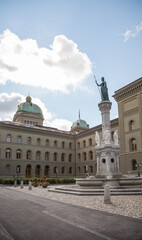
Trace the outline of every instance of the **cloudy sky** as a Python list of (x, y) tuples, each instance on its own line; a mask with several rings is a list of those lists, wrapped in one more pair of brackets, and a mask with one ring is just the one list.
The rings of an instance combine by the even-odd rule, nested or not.
[(74, 0), (70, 1), (62, 0), (4, 0), (0, 0), (0, 120), (12, 120), (13, 116), (17, 109), (17, 105), (21, 102), (25, 101), (25, 98), (29, 93), (34, 102), (42, 108), (45, 120), (44, 125), (69, 130), (72, 123), (78, 119), (79, 110), (82, 119), (86, 120), (91, 127), (101, 123), (101, 117), (98, 108), (98, 103), (101, 99), (99, 93), (98, 88), (95, 84), (93, 75), (100, 82), (102, 76), (104, 76), (108, 86), (110, 99), (113, 103), (111, 113), (111, 119), (117, 117), (117, 105), (112, 96), (116, 90), (141, 77), (142, 77), (142, 0)]

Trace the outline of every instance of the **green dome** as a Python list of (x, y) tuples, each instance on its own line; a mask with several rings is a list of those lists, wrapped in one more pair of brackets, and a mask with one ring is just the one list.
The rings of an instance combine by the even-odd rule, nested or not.
[(73, 128), (78, 127), (76, 126), (84, 127), (88, 128), (88, 125), (85, 120), (78, 119), (77, 121), (73, 122), (72, 127)]
[(31, 100), (32, 100), (30, 96), (29, 95), (26, 99), (26, 102), (22, 103), (18, 106), (18, 112), (29, 112), (38, 114), (42, 114), (42, 111), (38, 105), (32, 103)]

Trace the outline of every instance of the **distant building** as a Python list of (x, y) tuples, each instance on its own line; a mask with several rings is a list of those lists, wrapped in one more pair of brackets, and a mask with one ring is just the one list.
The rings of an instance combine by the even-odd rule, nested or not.
[[(41, 108), (33, 103), (31, 97), (27, 96), (26, 102), (20, 104), (16, 113), (14, 116), (13, 121), (0, 121), (0, 177), (41, 177), (45, 176), (50, 177), (81, 177), (86, 176), (86, 172), (87, 168), (90, 175), (95, 175), (97, 167), (96, 165), (95, 144), (95, 131), (98, 131), (101, 137), (101, 125), (90, 128), (86, 121), (79, 118), (78, 120), (73, 123), (70, 131), (64, 131), (49, 127), (43, 126), (43, 116)], [(118, 107), (119, 117), (111, 121), (112, 141), (114, 131), (118, 129), (120, 141), (120, 168), (123, 173), (136, 173), (138, 163), (142, 162), (142, 77), (121, 89), (115, 92), (114, 97), (118, 103)]]

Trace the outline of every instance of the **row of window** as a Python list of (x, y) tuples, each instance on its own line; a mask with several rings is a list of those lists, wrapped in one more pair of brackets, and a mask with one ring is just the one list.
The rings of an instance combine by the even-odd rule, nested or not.
[[(80, 163), (81, 160), (86, 161), (87, 159), (87, 153), (85, 152), (83, 152), (83, 154), (78, 153), (77, 155), (77, 159)], [(91, 160), (93, 160), (93, 152), (91, 151), (89, 151), (88, 155), (88, 159)]]
[[(10, 134), (8, 134), (6, 139), (7, 143), (8, 143), (12, 142), (12, 138)], [(17, 136), (17, 143), (20, 144), (22, 143), (22, 137), (21, 136)], [(30, 145), (31, 145), (32, 141), (32, 138), (31, 137), (27, 137), (27, 144)], [(46, 138), (45, 145), (45, 146), (49, 147), (50, 145), (50, 141), (47, 139)], [(41, 139), (39, 138), (37, 138), (37, 142), (36, 140), (38, 146), (42, 145), (41, 144)], [(54, 142), (54, 147), (58, 147), (58, 142), (56, 139)], [(66, 142), (62, 141), (61, 146), (63, 148), (65, 148), (65, 143)], [(72, 144), (70, 141), (69, 145), (69, 149), (72, 149)]]
[[(136, 151), (137, 149), (137, 143), (135, 138), (131, 138), (133, 139), (130, 139), (129, 144), (130, 151)], [(22, 140), (21, 136), (17, 136), (17, 143), (20, 144), (22, 143)], [(9, 133), (7, 136), (7, 142), (10, 143), (11, 141), (11, 136)], [(27, 144), (29, 144), (30, 146), (31, 142), (31, 137), (28, 137), (27, 140)], [(56, 147), (56, 149), (58, 145), (56, 139), (54, 142), (54, 147)], [(37, 145), (40, 146), (40, 138), (37, 138)], [(61, 143), (61, 147), (64, 148), (65, 148), (65, 143), (64, 141)], [(48, 146), (49, 146), (49, 141), (47, 138), (45, 145)], [(83, 147), (86, 147), (86, 142), (84, 139), (83, 143)], [(69, 145), (69, 149), (72, 149), (72, 144), (70, 141)], [(92, 144), (92, 139), (90, 137), (89, 141), (91, 147)], [(78, 142), (77, 145), (78, 148), (80, 148), (80, 142)]]
[[(92, 139), (91, 137), (88, 141), (88, 146), (92, 146)], [(83, 140), (82, 145), (83, 148), (87, 146), (86, 140)], [(77, 142), (77, 148), (80, 149), (81, 147), (81, 143), (79, 142)]]
[(24, 124), (26, 124), (36, 126), (38, 125), (38, 122), (35, 122), (24, 120)]
[[(85, 161), (87, 160), (87, 153), (85, 152), (81, 153), (83, 154), (78, 153), (77, 156), (77, 160), (80, 161), (82, 160)], [(12, 154), (12, 152), (10, 148), (7, 148), (5, 152), (5, 157), (6, 159), (10, 159)], [(20, 149), (19, 148), (16, 152), (16, 159), (22, 159), (22, 150)], [(28, 160), (32, 160), (32, 151), (30, 150), (29, 149), (26, 153), (26, 159)], [(45, 152), (44, 159), (45, 160), (50, 160), (50, 154), (49, 152)], [(36, 153), (36, 160), (41, 160), (41, 153), (42, 152), (38, 151)], [(93, 152), (91, 151), (89, 151), (88, 155), (88, 159), (91, 160), (93, 160)], [(58, 154), (59, 153), (55, 152), (53, 154), (53, 160), (56, 161), (58, 160)], [(67, 154), (63, 153), (61, 155), (61, 161), (65, 161), (66, 155)], [(68, 161), (71, 162), (73, 158), (73, 154), (69, 154), (68, 157)]]
[[(85, 152), (83, 152), (83, 154), (78, 153), (77, 156), (77, 160), (80, 161), (82, 160), (85, 161), (87, 160), (87, 153)], [(12, 152), (10, 148), (7, 148), (5, 152), (5, 157), (6, 159), (10, 159), (12, 156)], [(16, 159), (22, 159), (22, 150), (20, 149), (19, 148), (16, 152)], [(29, 149), (26, 153), (26, 159), (28, 160), (32, 160), (32, 151), (30, 150)], [(41, 160), (41, 153), (42, 152), (38, 151), (36, 153), (35, 159), (37, 160)], [(44, 159), (45, 160), (50, 160), (50, 154), (49, 152), (45, 152)], [(54, 161), (58, 161), (58, 154), (59, 153), (55, 152), (53, 154), (53, 159)], [(89, 151), (88, 155), (88, 159), (91, 160), (93, 160), (93, 152), (91, 151)], [(73, 154), (69, 154), (68, 156), (68, 160), (70, 163), (73, 159)], [(67, 154), (63, 153), (61, 155), (61, 161), (65, 161), (66, 155)]]
[[(66, 171), (68, 171), (70, 175), (71, 174), (73, 173), (73, 168), (71, 167), (67, 168), (63, 167), (61, 167), (61, 174), (65, 174)], [(83, 168), (83, 173), (87, 173), (89, 171), (91, 173), (93, 173), (93, 167), (91, 164), (88, 169), (87, 165), (86, 167), (85, 165)], [(36, 177), (40, 177), (41, 173), (41, 166), (39, 165), (37, 165), (35, 171), (35, 175)], [(32, 169), (31, 165), (27, 165), (26, 170), (26, 177), (31, 177), (31, 169)], [(5, 167), (6, 174), (10, 174), (11, 172), (11, 165), (9, 164), (8, 163)], [(45, 166), (44, 172), (44, 176), (48, 176), (49, 174), (49, 166)], [(21, 173), (21, 167), (22, 166), (18, 165), (16, 167), (16, 173), (19, 174)], [(57, 175), (58, 175), (59, 171), (57, 167), (55, 166), (53, 169), (53, 173)], [(77, 170), (77, 174), (80, 174), (82, 171), (81, 172), (81, 167), (78, 167)]]
[[(5, 152), (5, 157), (6, 159), (10, 159), (12, 156), (12, 152), (10, 148), (7, 148)], [(20, 149), (19, 148), (16, 152), (16, 159), (22, 159), (22, 150)], [(26, 153), (26, 159), (28, 160), (32, 160), (32, 151), (30, 150), (29, 149)], [(35, 159), (37, 160), (41, 160), (41, 153), (42, 152), (38, 151), (36, 153)], [(50, 160), (50, 154), (49, 152), (45, 152), (44, 159), (44, 160), (48, 160), (46, 161)], [(53, 160), (56, 161), (58, 160), (58, 153), (56, 152), (54, 153), (53, 154)], [(66, 154), (64, 153), (62, 153), (61, 156), (61, 161), (65, 161)], [(68, 161), (71, 162), (73, 158), (73, 156), (74, 155), (70, 154), (68, 156)]]

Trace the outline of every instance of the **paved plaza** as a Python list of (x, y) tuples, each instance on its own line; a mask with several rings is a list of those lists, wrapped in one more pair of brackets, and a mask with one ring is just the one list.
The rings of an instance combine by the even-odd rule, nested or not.
[[(8, 187), (0, 186), (0, 193), (0, 238), (2, 240), (41, 240), (48, 239), (52, 240), (56, 239), (77, 240), (81, 239), (87, 240), (96, 239), (118, 239), (123, 240), (129, 239), (142, 240), (142, 221), (141, 214), (135, 213), (135, 212), (139, 205), (139, 210), (141, 212), (142, 196), (112, 196), (112, 205), (104, 204), (102, 196), (72, 196), (67, 194), (63, 194), (48, 192), (48, 189), (38, 188), (33, 188), (30, 192), (27, 186), (22, 189), (19, 187)], [(132, 217), (123, 216), (119, 211), (122, 207), (122, 211), (126, 212), (124, 207), (128, 205), (134, 213)], [(111, 213), (110, 209), (116, 209), (115, 214)]]

